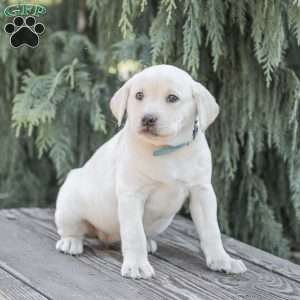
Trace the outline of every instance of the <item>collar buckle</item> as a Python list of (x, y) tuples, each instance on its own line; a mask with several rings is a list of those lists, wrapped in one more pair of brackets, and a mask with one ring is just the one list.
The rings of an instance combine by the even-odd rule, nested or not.
[(193, 134), (193, 139), (194, 141), (197, 135), (199, 130), (198, 122), (197, 118), (194, 123)]

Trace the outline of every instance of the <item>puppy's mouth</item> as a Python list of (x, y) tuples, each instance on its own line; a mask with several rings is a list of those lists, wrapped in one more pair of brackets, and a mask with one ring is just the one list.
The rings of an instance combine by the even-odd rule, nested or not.
[(144, 135), (156, 137), (160, 136), (159, 135), (156, 129), (157, 128), (151, 127), (143, 127), (140, 129), (140, 133)]
[(163, 140), (167, 139), (174, 136), (172, 135), (174, 134), (167, 134), (159, 133), (159, 131), (154, 127), (142, 127), (139, 132), (141, 135), (147, 138), (155, 140)]

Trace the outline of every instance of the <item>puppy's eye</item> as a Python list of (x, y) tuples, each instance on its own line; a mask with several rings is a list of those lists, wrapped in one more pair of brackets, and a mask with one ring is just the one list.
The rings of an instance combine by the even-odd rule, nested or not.
[(137, 92), (135, 96), (137, 100), (141, 101), (144, 97), (144, 96), (143, 92)]
[(167, 96), (167, 102), (169, 103), (173, 103), (178, 101), (180, 99), (175, 95), (171, 94)]

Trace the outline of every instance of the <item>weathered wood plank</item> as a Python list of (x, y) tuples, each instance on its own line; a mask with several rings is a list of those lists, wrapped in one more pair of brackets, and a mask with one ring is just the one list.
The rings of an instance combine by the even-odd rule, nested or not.
[(13, 299), (24, 300), (45, 300), (48, 298), (46, 298), (26, 284), (20, 280), (16, 278), (6, 271), (4, 270), (0, 267), (0, 299), (7, 300)]
[[(156, 271), (161, 270), (166, 273), (167, 276), (171, 274), (175, 277), (175, 283), (177, 279), (179, 283), (184, 286), (187, 284), (187, 289), (191, 288), (191, 283), (200, 286), (197, 288), (206, 287), (208, 283), (203, 283), (197, 279), (191, 277), (189, 273), (183, 271), (181, 267), (175, 269), (169, 265), (166, 261), (160, 259), (153, 262), (153, 258), (151, 257), (153, 265), (156, 269)], [(120, 250), (116, 251), (112, 251), (108, 252), (107, 250), (104, 252), (94, 247), (91, 249), (87, 250), (96, 254), (94, 257), (88, 254), (88, 259), (92, 259), (97, 264), (103, 264), (103, 259), (107, 263), (114, 263), (117, 269), (116, 270), (118, 273), (121, 263)], [(35, 213), (31, 210), (26, 210), (26, 209), (22, 212), (26, 214), (33, 220), (38, 220), (39, 227), (46, 226), (46, 228), (50, 230), (50, 233), (55, 240), (57, 237), (56, 232), (53, 223), (53, 212), (49, 212), (46, 216), (44, 211), (42, 212), (37, 211)], [(211, 285), (207, 287), (211, 289), (210, 294), (215, 295), (217, 300), (221, 298), (224, 299), (237, 299), (236, 292), (235, 290), (230, 294), (224, 292), (223, 287), (218, 288)], [(183, 289), (183, 290), (171, 284), (166, 280), (163, 279), (163, 284), (164, 288), (169, 287), (173, 291), (177, 291), (181, 296), (189, 295), (188, 299), (193, 299), (192, 294), (187, 290)], [(163, 277), (157, 271), (157, 277)], [(205, 299), (209, 299), (211, 298), (207, 295)], [(116, 261), (113, 261), (115, 257)], [(210, 272), (213, 274), (215, 272)], [(47, 232), (43, 232), (44, 234)]]
[(47, 236), (36, 223), (30, 221), (30, 219), (22, 220), (18, 214), (15, 220), (7, 220), (0, 215), (0, 234), (1, 240), (5, 240), (6, 247), (0, 247), (0, 255), (10, 267), (20, 273), (38, 289), (53, 299), (136, 299), (151, 299), (162, 299), (154, 294), (150, 289), (146, 290), (138, 287), (138, 285), (129, 285), (129, 281), (125, 280), (118, 282), (120, 276), (116, 277), (116, 273), (109, 273), (106, 269), (100, 270), (84, 263), (76, 258), (58, 253), (54, 248), (55, 242)]
[(246, 263), (248, 270), (245, 274), (234, 276), (226, 275), (219, 273), (213, 273), (204, 267), (205, 266), (204, 257), (199, 251), (198, 246), (199, 242), (188, 237), (177, 231), (171, 228), (159, 238), (159, 250), (155, 255), (163, 259), (167, 258), (168, 261), (174, 265), (181, 266), (184, 270), (188, 270), (192, 274), (197, 275), (210, 281), (214, 282), (214, 284), (232, 292), (236, 292), (243, 299), (247, 299), (250, 295), (256, 299), (272, 300), (279, 299), (283, 299), (296, 300), (300, 299), (300, 284), (276, 273), (273, 273), (252, 263)]
[[(159, 250), (155, 256), (162, 261), (166, 261), (185, 271), (193, 274), (214, 284), (216, 289), (217, 286), (237, 296), (246, 299), (251, 296), (257, 299), (273, 300), (278, 299), (299, 299), (300, 293), (300, 285), (283, 277), (278, 274), (270, 272), (252, 263), (247, 264), (249, 271), (245, 274), (237, 276), (226, 275), (209, 271), (206, 267), (204, 261), (203, 256), (199, 254), (198, 248), (199, 242), (195, 237), (189, 237), (172, 226), (160, 239)], [(53, 212), (48, 211), (48, 213), (42, 212), (33, 213), (33, 211), (22, 211), (32, 217), (36, 216), (40, 226), (46, 226), (52, 231), (55, 237), (55, 231), (52, 222)], [(100, 260), (108, 258), (113, 254), (107, 256), (104, 251), (96, 255), (96, 261), (100, 256)], [(167, 263), (160, 263), (163, 269)], [(193, 225), (188, 224), (189, 228)]]
[(89, 247), (84, 255), (75, 258), (58, 253), (54, 249), (54, 242), (57, 238), (53, 223), (53, 214), (44, 217), (46, 212), (35, 210), (32, 215), (27, 216), (15, 210), (15, 219), (8, 220), (0, 211), (0, 225), (2, 229), (0, 233), (1, 240), (8, 240), (7, 245), (4, 249), (0, 248), (0, 256), (5, 258), (8, 264), (19, 272), (23, 272), (36, 287), (53, 299), (61, 299), (61, 295), (64, 295), (63, 299), (180, 299), (240, 299), (235, 293), (231, 293), (216, 285), (156, 257), (149, 258), (157, 271), (156, 279), (136, 281), (124, 279), (120, 276), (121, 257), (119, 251), (103, 251), (94, 247)]
[[(273, 273), (277, 273), (290, 279), (296, 281), (300, 284), (300, 265), (295, 264), (287, 260), (280, 258), (261, 250), (246, 244), (233, 239), (224, 235), (223, 240), (224, 245), (228, 252), (239, 257), (244, 260), (250, 262), (268, 270)], [(172, 228), (173, 228), (184, 234), (184, 236), (188, 236), (192, 238), (197, 239), (197, 234), (193, 225), (191, 221), (179, 215), (172, 223)]]

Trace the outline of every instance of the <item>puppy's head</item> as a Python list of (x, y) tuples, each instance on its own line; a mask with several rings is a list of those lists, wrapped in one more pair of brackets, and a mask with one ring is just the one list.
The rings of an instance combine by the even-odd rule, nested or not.
[(194, 122), (198, 118), (200, 125), (200, 129), (204, 131), (214, 120), (218, 114), (219, 108), (214, 98), (205, 87), (198, 82), (194, 81), (186, 72), (176, 67), (168, 65), (159, 65), (150, 67), (135, 75), (129, 80), (116, 92), (111, 101), (111, 109), (120, 126), (125, 113), (127, 111), (129, 129), (143, 139), (153, 144), (165, 144), (170, 142), (183, 132), (187, 132), (190, 136), (185, 138), (187, 140), (191, 138)]

